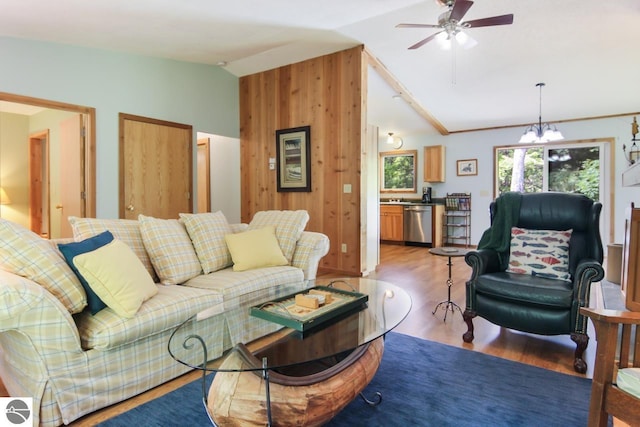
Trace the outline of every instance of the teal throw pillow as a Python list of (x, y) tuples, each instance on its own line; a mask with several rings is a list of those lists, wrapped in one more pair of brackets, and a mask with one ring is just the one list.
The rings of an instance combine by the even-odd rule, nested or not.
[(87, 304), (93, 316), (107, 306), (92, 289), (86, 280), (78, 270), (74, 263), (74, 258), (79, 255), (92, 252), (110, 243), (115, 239), (110, 231), (105, 231), (97, 235), (79, 242), (63, 244), (58, 244), (58, 247), (70, 267), (79, 279), (87, 295)]

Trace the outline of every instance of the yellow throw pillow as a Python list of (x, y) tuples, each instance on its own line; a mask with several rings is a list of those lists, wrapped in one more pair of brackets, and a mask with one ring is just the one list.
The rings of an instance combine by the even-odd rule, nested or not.
[(307, 210), (270, 210), (256, 212), (247, 229), (251, 230), (258, 229), (267, 226), (274, 226), (277, 239), (284, 256), (291, 262), (296, 248), (296, 244), (305, 228), (309, 218)]
[(242, 271), (264, 267), (288, 265), (288, 261), (281, 250), (276, 237), (274, 225), (262, 228), (239, 233), (225, 235), (225, 239), (233, 261), (233, 271)]
[(76, 256), (73, 261), (75, 266), (98, 297), (109, 307), (122, 317), (132, 318), (143, 303), (157, 293), (158, 289), (145, 267), (128, 245), (115, 238), (112, 242), (93, 251)]

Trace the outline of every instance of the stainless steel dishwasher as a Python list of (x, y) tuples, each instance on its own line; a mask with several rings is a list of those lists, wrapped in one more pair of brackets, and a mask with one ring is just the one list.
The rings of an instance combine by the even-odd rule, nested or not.
[(416, 243), (432, 244), (433, 240), (432, 231), (432, 206), (419, 205), (421, 206), (405, 206), (404, 211), (404, 238), (405, 242)]

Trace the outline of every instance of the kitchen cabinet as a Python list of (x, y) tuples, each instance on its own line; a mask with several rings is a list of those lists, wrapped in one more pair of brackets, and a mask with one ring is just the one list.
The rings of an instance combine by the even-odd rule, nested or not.
[(404, 225), (403, 223), (404, 207), (401, 205), (380, 205), (380, 240), (389, 241), (404, 241), (403, 232)]
[(445, 149), (443, 145), (435, 145), (433, 146), (424, 146), (424, 182), (445, 182)]

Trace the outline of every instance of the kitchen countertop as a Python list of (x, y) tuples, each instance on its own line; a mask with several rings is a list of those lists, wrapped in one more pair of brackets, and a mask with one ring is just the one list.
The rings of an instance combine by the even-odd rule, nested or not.
[(396, 202), (386, 201), (382, 201), (381, 200), (380, 205), (394, 205), (415, 206), (431, 206), (440, 205), (444, 203), (430, 202), (432, 203), (423, 203), (420, 201), (402, 201)]

